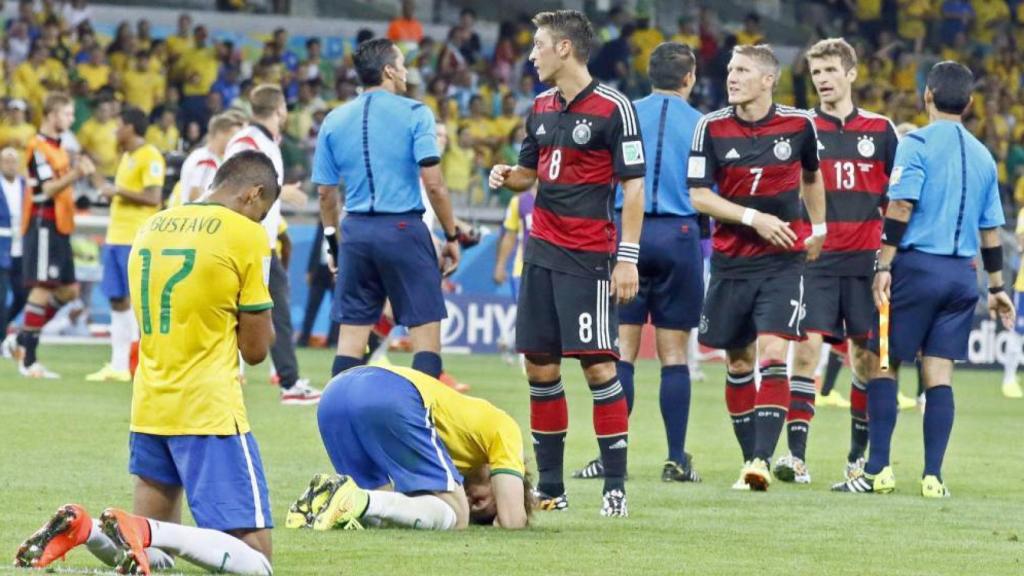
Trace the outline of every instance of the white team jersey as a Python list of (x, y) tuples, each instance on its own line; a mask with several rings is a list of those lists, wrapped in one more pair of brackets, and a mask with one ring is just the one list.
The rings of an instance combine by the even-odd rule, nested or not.
[[(180, 194), (178, 198), (180, 205), (198, 201), (201, 197), (207, 193), (213, 181), (221, 160), (204, 145), (189, 154), (182, 165), (180, 172)], [(196, 194), (192, 195), (193, 188), (200, 191)]]
[[(256, 150), (262, 152), (270, 158), (277, 172), (278, 185), (283, 185), (283, 161), (279, 145), (267, 133), (263, 128), (255, 124), (251, 124), (235, 134), (227, 145), (225, 152), (225, 160), (240, 152), (247, 150)], [(267, 233), (269, 244), (272, 250), (276, 246), (281, 215), (280, 198), (273, 205), (263, 221), (262, 225)]]

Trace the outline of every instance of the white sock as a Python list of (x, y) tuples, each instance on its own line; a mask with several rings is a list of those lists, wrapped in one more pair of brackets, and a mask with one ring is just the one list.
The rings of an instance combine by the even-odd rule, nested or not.
[[(112, 567), (115, 565), (120, 548), (107, 536), (103, 533), (98, 520), (93, 519), (91, 531), (86, 544), (87, 549), (98, 559), (105, 564)], [(174, 559), (164, 551), (156, 548), (151, 547), (146, 549), (151, 570), (169, 570), (174, 568)]]
[(1003, 383), (1015, 382), (1020, 359), (1020, 348), (1021, 344), (1019, 336), (1013, 331), (1007, 332), (1005, 357), (1004, 358), (1004, 370)]
[(211, 572), (236, 574), (246, 576), (270, 576), (273, 572), (270, 563), (264, 555), (237, 538), (223, 532), (171, 523), (150, 520), (151, 532), (151, 545), (167, 551)]
[(450, 505), (438, 497), (433, 495), (408, 496), (400, 493), (385, 491), (369, 491), (369, 500), (367, 509), (364, 516), (388, 521), (401, 526), (427, 530), (448, 530), (455, 527), (457, 520), (455, 512)]
[(124, 311), (111, 311), (111, 343), (112, 349), (111, 364), (112, 370), (123, 371), (129, 370), (130, 351), (136, 329), (134, 316), (131, 310)]

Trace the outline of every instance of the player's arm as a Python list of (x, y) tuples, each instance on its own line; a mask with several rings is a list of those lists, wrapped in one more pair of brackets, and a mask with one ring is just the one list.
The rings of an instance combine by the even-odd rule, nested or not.
[(820, 159), (818, 153), (818, 140), (814, 120), (808, 117), (805, 123), (800, 153), (801, 165), (801, 193), (812, 227), (810, 236), (805, 241), (805, 247), (808, 261), (814, 261), (819, 257), (827, 233), (826, 216), (826, 198), (823, 177), (820, 170)]
[(1000, 229), (1006, 223), (998, 187), (997, 169), (993, 161), (990, 171), (990, 183), (985, 193), (984, 204), (979, 223), (981, 243), (981, 255), (984, 268), (988, 276), (988, 308), (992, 319), (1000, 318), (1005, 329), (1014, 330), (1016, 311), (1013, 303), (1005, 289), (1003, 274), (1003, 253)]
[(80, 156), (77, 165), (62, 176), (55, 176), (52, 169), (41, 152), (36, 152), (29, 158), (29, 175), (39, 183), (39, 187), (42, 193), (49, 198), (72, 185), (79, 179), (90, 176), (95, 172), (95, 167), (91, 160), (85, 155)]
[(342, 202), (339, 192), (340, 172), (335, 159), (331, 138), (331, 130), (325, 127), (318, 132), (312, 168), (312, 182), (317, 184), (318, 201), (321, 221), (324, 231), (324, 241), (329, 255), (328, 266), (333, 273), (336, 267), (339, 237), (337, 229), (341, 218)]
[(499, 473), (491, 476), (491, 485), (494, 496), (497, 513), (495, 520), (495, 525), (502, 528), (511, 529), (521, 529), (528, 526), (528, 516), (525, 506), (525, 487), (522, 478), (511, 474)]
[(493, 274), (493, 279), (496, 284), (503, 284), (507, 278), (507, 262), (515, 247), (516, 243), (515, 231), (506, 228), (503, 233), (502, 237), (497, 246), (497, 252), (496, 261)]
[(254, 365), (261, 363), (266, 357), (271, 346), (275, 340), (275, 336), (270, 309), (257, 312), (239, 312), (238, 319), (237, 335), (239, 351), (247, 364)]
[(877, 261), (873, 289), (876, 306), (881, 307), (889, 302), (892, 262), (910, 222), (916, 203), (920, 198), (925, 181), (925, 165), (921, 148), (925, 141), (911, 135), (901, 140), (897, 147), (896, 156), (890, 178), (888, 192), (889, 201), (884, 216), (882, 242)]
[(159, 207), (162, 203), (162, 186), (149, 186), (138, 192), (131, 191), (121, 187), (111, 185), (103, 191), (104, 195), (111, 197), (118, 196), (136, 204)]
[(281, 243), (280, 254), (280, 260), (283, 267), (287, 270), (289, 265), (293, 246), (289, 235), (287, 231), (283, 231), (279, 234), (278, 239)]

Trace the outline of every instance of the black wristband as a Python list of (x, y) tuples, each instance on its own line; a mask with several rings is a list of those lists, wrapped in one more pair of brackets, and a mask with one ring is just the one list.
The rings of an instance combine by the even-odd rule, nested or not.
[(450, 235), (446, 232), (443, 233), (447, 242), (454, 242), (458, 241), (459, 237), (459, 230), (457, 226), (454, 233)]
[(890, 218), (885, 218), (884, 223), (882, 239), (882, 244), (898, 248), (906, 231), (908, 226), (908, 222), (904, 222)]
[(325, 229), (324, 240), (328, 253), (337, 266), (338, 246), (338, 238), (336, 229), (330, 227)]
[(997, 246), (993, 247), (982, 247), (980, 251), (983, 263), (984, 270), (989, 273), (1001, 272), (1003, 268), (1003, 256), (1001, 246)]
[(1005, 286), (991, 287), (991, 285), (988, 289), (989, 294), (995, 295), (1005, 291)]

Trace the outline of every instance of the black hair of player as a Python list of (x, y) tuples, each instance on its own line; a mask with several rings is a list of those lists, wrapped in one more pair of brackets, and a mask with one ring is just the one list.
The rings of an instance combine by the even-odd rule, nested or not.
[(692, 49), (685, 44), (674, 42), (665, 42), (658, 45), (651, 54), (649, 62), (649, 76), (653, 88), (664, 90), (677, 90), (683, 87), (685, 78), (694, 70), (696, 59)]
[(386, 38), (376, 38), (362, 43), (358, 45), (353, 56), (353, 60), (357, 74), (363, 86), (368, 88), (381, 85), (384, 77), (384, 70), (386, 66), (394, 66), (396, 62), (398, 53), (394, 42)]
[(929, 72), (927, 78), (927, 87), (931, 91), (934, 105), (938, 111), (949, 114), (963, 115), (970, 102), (974, 84), (974, 76), (970, 69), (962, 64), (952, 61), (943, 61), (934, 65)]
[(144, 136), (150, 124), (149, 119), (145, 112), (138, 108), (133, 106), (127, 106), (122, 109), (120, 116), (123, 123), (131, 126), (136, 136), (140, 137)]
[(280, 192), (276, 169), (269, 157), (261, 152), (253, 150), (247, 150), (234, 155), (222, 164), (216, 173), (211, 188), (215, 190), (225, 186), (236, 189), (245, 189), (255, 186), (261, 186), (263, 197), (272, 202), (277, 200)]

